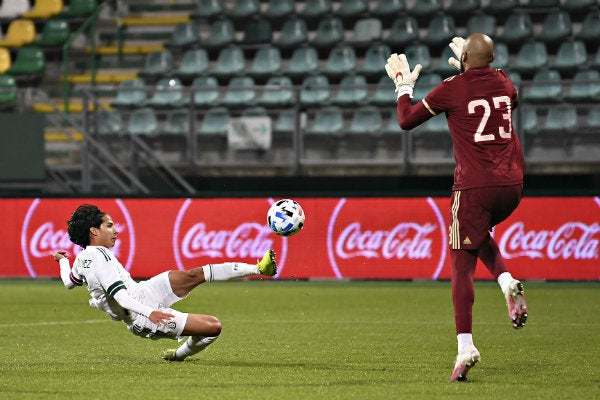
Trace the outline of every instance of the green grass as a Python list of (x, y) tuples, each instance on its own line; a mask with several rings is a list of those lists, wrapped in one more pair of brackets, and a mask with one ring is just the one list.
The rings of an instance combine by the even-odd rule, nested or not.
[(248, 281), (204, 284), (176, 306), (180, 310), (217, 315), (224, 325), (222, 336), (205, 351), (181, 363), (166, 363), (159, 358), (163, 349), (175, 347), (176, 342), (166, 340), (154, 341), (137, 338), (128, 332), (123, 324), (110, 321), (104, 314), (87, 306), (87, 292), (83, 289), (68, 291), (58, 281), (0, 280), (0, 305), (4, 316), (1, 323), (0, 398), (5, 399), (214, 399), (463, 399), (468, 398), (503, 399), (600, 399), (600, 285), (596, 283), (526, 283), (530, 320), (524, 329), (516, 331), (509, 324), (501, 291), (494, 282), (477, 282), (474, 315), (474, 338), (483, 360), (469, 373), (469, 382), (448, 384), (456, 348), (449, 282), (292, 282)]

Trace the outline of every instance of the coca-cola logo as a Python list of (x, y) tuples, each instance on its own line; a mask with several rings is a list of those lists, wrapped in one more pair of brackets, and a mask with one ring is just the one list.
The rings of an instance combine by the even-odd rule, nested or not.
[[(50, 257), (50, 253), (58, 249), (67, 250), (71, 256), (78, 254), (82, 249), (70, 241), (66, 226), (66, 221), (74, 209), (79, 203), (75, 204), (72, 200), (48, 200), (34, 199), (26, 213), (22, 226), (21, 237), (21, 248), (26, 267), (31, 277), (35, 277), (39, 275), (56, 276), (58, 270), (55, 263)], [(100, 200), (93, 202), (104, 211), (111, 215), (119, 232), (119, 237), (112, 250), (128, 271), (131, 267), (135, 252), (135, 231), (128, 210), (119, 198), (112, 201)], [(115, 203), (120, 213), (115, 216)]]
[(535, 230), (526, 228), (524, 222), (518, 221), (509, 226), (499, 240), (499, 246), (503, 256), (508, 259), (520, 257), (527, 257), (531, 259), (541, 258), (553, 260), (557, 259), (566, 260), (586, 260), (597, 259), (599, 254), (599, 240), (596, 236), (600, 231), (600, 224), (595, 222), (589, 224), (582, 222), (566, 222), (552, 230), (545, 229)]
[(187, 269), (191, 265), (200, 265), (230, 261), (236, 261), (254, 263), (261, 258), (268, 249), (274, 248), (277, 254), (278, 268), (280, 274), (283, 268), (287, 254), (287, 239), (274, 234), (266, 223), (266, 211), (270, 204), (265, 204), (264, 200), (258, 200), (257, 207), (247, 207), (243, 209), (234, 206), (235, 199), (222, 199), (217, 202), (198, 200), (186, 199), (182, 205), (177, 215), (173, 232), (173, 249), (178, 269)]
[(328, 253), (335, 276), (340, 279), (346, 276), (361, 278), (399, 278), (417, 276), (437, 279), (443, 267), (447, 251), (445, 223), (437, 206), (432, 199), (402, 199), (402, 208), (397, 200), (389, 199), (369, 200), (381, 203), (376, 206), (365, 207), (360, 199), (349, 200), (341, 198), (334, 210), (328, 227), (327, 240)]

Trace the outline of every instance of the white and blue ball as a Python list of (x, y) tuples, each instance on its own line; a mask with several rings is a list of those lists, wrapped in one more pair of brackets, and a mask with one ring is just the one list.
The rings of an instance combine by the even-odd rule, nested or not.
[(295, 201), (291, 199), (281, 199), (272, 204), (267, 213), (267, 220), (268, 224), (275, 234), (282, 236), (292, 236), (299, 232), (304, 225), (305, 218), (305, 214), (301, 206)]

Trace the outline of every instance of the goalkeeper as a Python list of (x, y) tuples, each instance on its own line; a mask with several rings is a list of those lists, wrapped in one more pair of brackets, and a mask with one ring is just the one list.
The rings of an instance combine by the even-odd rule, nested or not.
[(453, 306), (458, 345), (458, 353), (450, 381), (466, 380), (467, 373), (481, 358), (472, 338), (472, 312), (474, 300), (474, 272), (479, 258), (500, 285), (507, 303), (509, 317), (514, 328), (522, 328), (528, 318), (522, 283), (511, 276), (503, 260), (496, 242), (490, 234), (491, 229), (510, 215), (519, 204), (523, 193), (524, 158), (520, 142), (512, 122), (513, 111), (518, 105), (517, 91), (504, 71), (489, 67), (494, 60), (493, 41), (487, 35), (476, 33), (465, 39), (455, 37), (449, 45), (456, 57), (451, 57), (447, 62), (462, 72), (443, 81), (422, 100), (413, 105), (411, 101), (414, 86), (422, 67), (417, 64), (412, 71), (404, 54), (391, 54), (384, 68), (396, 86), (398, 123), (403, 130), (410, 130), (438, 114), (445, 113), (452, 141), (455, 162), (454, 181), (452, 188), (449, 239), (452, 269), (451, 273)]
[(59, 263), (61, 280), (68, 289), (85, 285), (91, 296), (89, 304), (110, 316), (113, 320), (124, 321), (131, 333), (144, 338), (157, 339), (164, 338), (177, 339), (183, 336), (189, 336), (179, 348), (165, 351), (162, 357), (168, 361), (182, 361), (187, 357), (201, 351), (217, 339), (221, 332), (221, 323), (216, 317), (209, 315), (185, 313), (169, 308), (176, 302), (187, 296), (194, 288), (203, 283), (259, 274), (269, 276), (275, 275), (277, 271), (273, 250), (267, 250), (262, 260), (255, 264), (227, 262), (220, 264), (211, 264), (188, 270), (176, 270), (166, 271), (145, 281), (135, 282), (110, 249), (116, 243), (118, 232), (110, 216), (93, 205), (83, 204), (73, 212), (68, 223), (68, 233), (72, 242), (84, 248), (76, 257), (72, 269), (69, 263), (67, 251), (56, 250), (51, 256)]

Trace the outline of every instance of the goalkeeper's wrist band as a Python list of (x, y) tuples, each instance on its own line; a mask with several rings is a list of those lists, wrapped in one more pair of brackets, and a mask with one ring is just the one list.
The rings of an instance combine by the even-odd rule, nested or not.
[(401, 96), (405, 94), (408, 94), (411, 99), (413, 98), (413, 87), (405, 85), (400, 85), (396, 87), (397, 96), (397, 100)]

